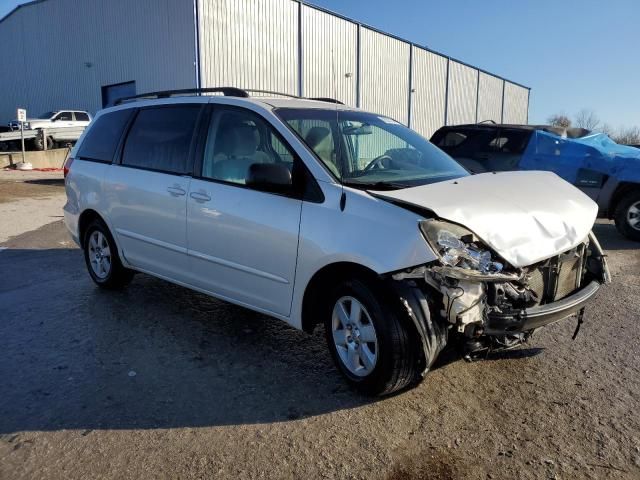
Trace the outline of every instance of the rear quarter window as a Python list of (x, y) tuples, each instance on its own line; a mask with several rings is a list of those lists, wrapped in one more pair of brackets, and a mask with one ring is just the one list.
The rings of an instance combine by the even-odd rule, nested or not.
[(101, 116), (91, 124), (79, 149), (77, 154), (77, 158), (102, 162), (112, 162), (117, 147), (126, 125), (134, 109), (124, 109), (107, 113)]

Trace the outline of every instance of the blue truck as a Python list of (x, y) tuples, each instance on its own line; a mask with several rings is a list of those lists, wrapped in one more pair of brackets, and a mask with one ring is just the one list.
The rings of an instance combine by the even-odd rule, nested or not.
[(640, 241), (640, 149), (616, 143), (605, 134), (593, 133), (583, 129), (567, 129), (544, 125), (507, 125), (509, 124), (482, 123), (441, 127), (431, 138), (431, 142), (449, 154), (472, 173), (521, 170), (545, 170), (553, 172), (591, 197), (599, 205), (599, 217), (613, 219), (619, 232), (629, 239)]

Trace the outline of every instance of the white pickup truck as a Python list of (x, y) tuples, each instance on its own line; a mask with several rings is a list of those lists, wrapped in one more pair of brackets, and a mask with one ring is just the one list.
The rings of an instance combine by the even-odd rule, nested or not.
[[(27, 119), (24, 125), (24, 130), (34, 130), (44, 128), (77, 127), (86, 127), (90, 122), (92, 118), (90, 114), (85, 111), (63, 110), (47, 112), (35, 118)], [(14, 120), (9, 123), (10, 130), (20, 130), (20, 121)]]

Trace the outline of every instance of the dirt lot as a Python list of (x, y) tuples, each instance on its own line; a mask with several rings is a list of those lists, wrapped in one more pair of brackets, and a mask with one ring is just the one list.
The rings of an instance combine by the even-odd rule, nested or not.
[(35, 171), (25, 172), (6, 170), (0, 170), (0, 242), (4, 242), (11, 237), (37, 228), (62, 217), (62, 209), (65, 200), (62, 174), (58, 172), (41, 172)]
[(7, 169), (5, 170), (0, 170), (0, 203), (6, 203), (18, 200), (38, 199), (64, 195), (64, 181), (60, 170), (44, 171), (20, 171)]
[[(623, 240), (608, 222), (598, 224), (595, 230), (608, 252), (615, 283), (598, 294), (578, 338), (572, 342), (573, 319), (548, 327), (535, 336), (530, 346), (471, 364), (449, 351), (419, 388), (377, 401), (358, 396), (347, 388), (332, 365), (320, 331), (311, 337), (273, 320), (140, 274), (126, 292), (99, 292), (86, 274), (81, 253), (70, 241), (59, 218), (43, 217), (0, 245), (0, 298), (0, 478), (298, 478), (437, 479), (640, 478), (640, 254), (639, 245)], [(0, 179), (0, 195), (13, 207), (1, 215), (0, 235), (21, 219), (22, 196), (49, 206), (61, 203), (62, 184), (8, 183), (4, 175)]]

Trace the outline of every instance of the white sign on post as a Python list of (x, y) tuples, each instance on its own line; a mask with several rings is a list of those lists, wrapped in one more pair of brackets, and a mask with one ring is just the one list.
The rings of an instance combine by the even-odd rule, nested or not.
[(27, 119), (27, 114), (26, 109), (22, 109), (18, 108), (17, 111), (17, 119), (20, 123), (21, 138), (22, 156), (22, 162), (24, 167), (25, 161), (25, 153), (24, 130), (24, 124)]

